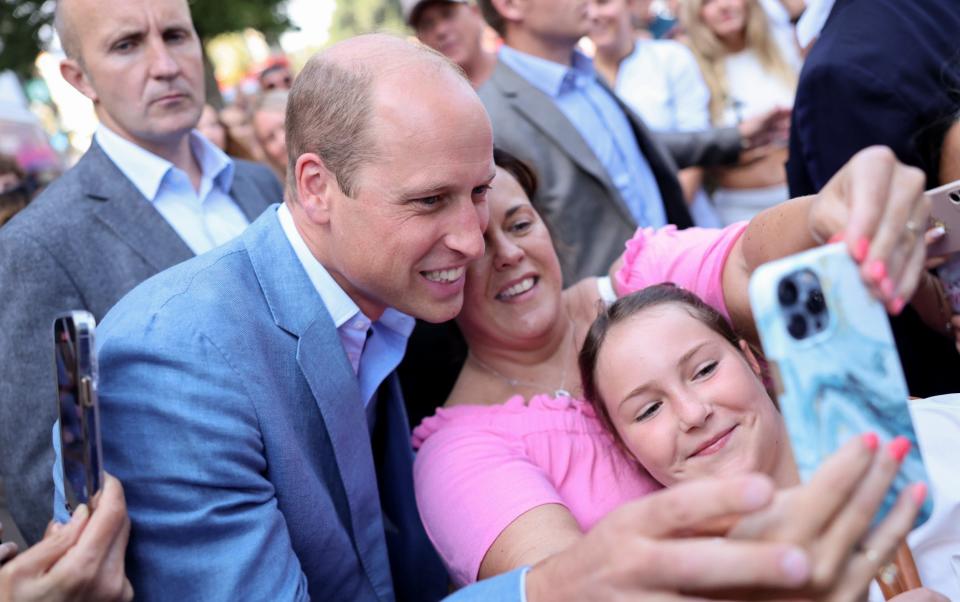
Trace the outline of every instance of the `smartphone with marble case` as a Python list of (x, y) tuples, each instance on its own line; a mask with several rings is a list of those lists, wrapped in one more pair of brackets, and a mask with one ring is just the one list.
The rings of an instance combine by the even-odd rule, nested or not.
[[(802, 478), (807, 481), (825, 459), (854, 436), (873, 431), (884, 441), (903, 435), (911, 442), (911, 448), (875, 519), (879, 521), (892, 506), (903, 488), (917, 481), (928, 482), (908, 406), (908, 393), (885, 308), (865, 288), (856, 265), (841, 242), (821, 247), (763, 265), (756, 270), (748, 284), (751, 307)], [(933, 508), (930, 495), (916, 520), (917, 526), (927, 520)]]

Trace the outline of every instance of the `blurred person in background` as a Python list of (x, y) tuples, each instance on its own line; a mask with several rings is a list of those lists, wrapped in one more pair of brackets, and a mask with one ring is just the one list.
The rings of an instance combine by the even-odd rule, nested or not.
[[(697, 60), (710, 93), (709, 114), (713, 126), (732, 126), (771, 110), (792, 107), (796, 86), (798, 65), (789, 61), (771, 32), (766, 13), (756, 0), (686, 0), (681, 7), (681, 18), (686, 30), (689, 45)], [(789, 198), (784, 163), (787, 157), (786, 147), (788, 124), (785, 119), (778, 148), (756, 160), (742, 165), (720, 169), (714, 172), (717, 182), (713, 195), (714, 205), (725, 224), (748, 219), (760, 211)]]
[(4, 224), (29, 203), (32, 197), (32, 186), (27, 175), (14, 158), (4, 155), (0, 155), (0, 227)]
[(206, 138), (232, 158), (253, 161), (253, 156), (247, 148), (233, 137), (215, 108), (208, 104), (204, 108), (197, 128)]
[(226, 129), (228, 145), (225, 151), (228, 155), (262, 163), (266, 161), (265, 153), (256, 138), (250, 113), (244, 108), (236, 104), (229, 104), (219, 112), (219, 119)]
[(288, 97), (288, 92), (284, 90), (274, 90), (261, 95), (256, 102), (253, 117), (253, 128), (257, 141), (263, 150), (267, 164), (271, 167), (281, 181), (285, 180), (287, 164), (287, 152), (284, 127)]
[(479, 88), (491, 75), (496, 64), (496, 55), (483, 49), (483, 38), (486, 25), (477, 6), (466, 0), (402, 0), (403, 15), (407, 22), (415, 31), (419, 41), (445, 55), (463, 69), (474, 88)]
[[(825, 23), (817, 19), (811, 28), (799, 26), (804, 38), (799, 42), (810, 49), (798, 82), (790, 140), (790, 156), (787, 165), (791, 195), (816, 193), (843, 164), (859, 150), (876, 144), (889, 146), (900, 161), (924, 171), (927, 189), (951, 182), (959, 174), (951, 157), (960, 158), (960, 135), (955, 124), (960, 94), (960, 5), (954, 0), (823, 0), (811, 4), (810, 18), (826, 14)], [(960, 391), (960, 359), (946, 323), (935, 331), (925, 326), (912, 306), (891, 321), (911, 395), (923, 397)], [(916, 225), (909, 230), (919, 236)]]
[(66, 55), (59, 68), (65, 80), (91, 100), (100, 123), (91, 146), (79, 162), (0, 229), (0, 286), (5, 298), (0, 307), (0, 362), (5, 368), (0, 375), (0, 469), (12, 515), (28, 544), (39, 540), (51, 515), (53, 451), (48, 443), (55, 416), (56, 387), (50, 368), (54, 350), (50, 326), (55, 316), (69, 310), (88, 310), (99, 321), (116, 301), (137, 284), (164, 269), (234, 238), (270, 204), (282, 200), (281, 184), (264, 166), (232, 160), (194, 131), (205, 103), (202, 52), (186, 0), (59, 0), (54, 22)]
[(276, 90), (288, 90), (292, 87), (293, 77), (288, 65), (285, 60), (281, 60), (275, 62), (262, 70), (258, 76), (258, 80), (261, 92), (264, 93)]

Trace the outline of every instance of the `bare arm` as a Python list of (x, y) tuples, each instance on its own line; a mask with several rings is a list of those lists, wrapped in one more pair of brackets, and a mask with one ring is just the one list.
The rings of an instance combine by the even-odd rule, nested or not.
[(582, 537), (582, 533), (577, 523), (568, 509), (558, 504), (545, 504), (532, 509), (519, 516), (496, 538), (484, 557), (479, 570), (478, 579), (483, 579), (513, 570), (520, 567), (536, 564), (550, 556), (567, 548)]
[(678, 176), (685, 199), (688, 206), (692, 204), (695, 196), (701, 185), (703, 180), (703, 168), (692, 167), (680, 170)]

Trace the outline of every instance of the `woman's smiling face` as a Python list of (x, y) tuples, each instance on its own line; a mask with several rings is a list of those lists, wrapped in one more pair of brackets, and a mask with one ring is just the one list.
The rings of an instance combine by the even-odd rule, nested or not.
[(787, 445), (783, 421), (758, 377), (759, 368), (753, 355), (735, 347), (725, 338), (692, 315), (687, 308), (677, 303), (668, 303), (646, 309), (609, 329), (597, 359), (596, 377), (599, 391), (613, 424), (626, 447), (655, 479), (666, 485), (697, 477), (739, 474), (755, 471), (773, 474), (779, 460), (781, 447)]

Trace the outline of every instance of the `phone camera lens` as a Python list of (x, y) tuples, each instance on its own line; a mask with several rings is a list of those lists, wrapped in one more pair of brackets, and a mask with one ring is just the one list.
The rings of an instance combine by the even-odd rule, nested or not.
[(805, 318), (800, 314), (793, 314), (790, 318), (788, 325), (788, 331), (793, 338), (797, 339), (801, 339), (805, 337), (807, 333), (807, 324)]
[(960, 192), (955, 191), (951, 191), (948, 195), (951, 201), (955, 204), (960, 204)]
[(796, 303), (799, 295), (797, 287), (793, 281), (784, 279), (780, 282), (778, 288), (778, 297), (781, 304), (785, 306), (790, 306)]
[(815, 289), (810, 292), (805, 304), (807, 310), (814, 315), (822, 313), (825, 309), (825, 303), (822, 292), (820, 289)]

